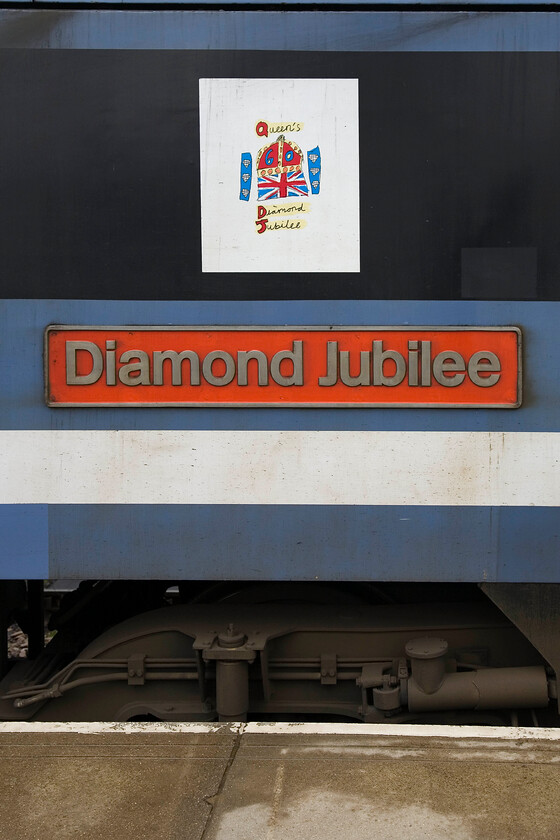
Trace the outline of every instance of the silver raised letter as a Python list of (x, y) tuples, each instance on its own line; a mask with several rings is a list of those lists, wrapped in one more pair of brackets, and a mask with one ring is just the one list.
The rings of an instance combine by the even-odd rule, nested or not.
[(408, 386), (418, 386), (418, 366), (419, 368), (418, 359), (419, 359), (418, 352), (418, 340), (408, 340)]
[(195, 351), (186, 350), (180, 353), (172, 350), (154, 351), (153, 356), (153, 385), (163, 385), (163, 364), (165, 360), (171, 361), (172, 367), (172, 386), (182, 385), (182, 364), (184, 360), (188, 359), (190, 364), (190, 385), (200, 385), (199, 358)]
[(420, 342), (421, 346), (421, 386), (431, 386), (431, 341), (423, 341)]
[[(434, 377), (439, 384), (446, 387), (455, 387), (461, 385), (464, 380), (466, 375), (464, 358), (461, 354), (455, 351), (442, 351), (434, 358), (433, 365), (433, 373)], [(453, 376), (446, 376), (445, 372), (454, 372)]]
[(269, 384), (268, 377), (268, 360), (266, 355), (263, 351), (255, 350), (249, 351), (238, 351), (237, 355), (238, 365), (238, 385), (245, 386), (248, 384), (248, 362), (256, 359), (258, 367), (258, 386), (266, 386)]
[[(209, 384), (217, 386), (224, 386), (230, 384), (235, 375), (235, 363), (232, 356), (228, 352), (216, 350), (211, 352), (206, 355), (203, 361), (203, 376)], [(212, 372), (212, 364), (219, 359), (225, 363), (225, 373), (221, 376), (215, 376)]]
[(360, 351), (360, 373), (356, 376), (351, 375), (349, 370), (350, 366), (350, 355), (349, 351), (340, 351), (340, 378), (343, 384), (352, 387), (371, 384), (370, 373), (370, 355), (369, 351)]
[[(373, 385), (378, 386), (382, 385), (392, 387), (399, 385), (404, 380), (406, 373), (406, 363), (404, 357), (398, 351), (390, 350), (383, 351), (383, 340), (373, 340)], [(385, 360), (390, 360), (394, 361), (396, 368), (395, 373), (389, 377), (384, 374), (383, 369)]]
[[(299, 386), (303, 385), (303, 341), (299, 340), (292, 343), (292, 351), (279, 351), (272, 357), (270, 369), (271, 375), (274, 381), (278, 384), (285, 387), (293, 385)], [(283, 360), (288, 360), (292, 362), (293, 366), (293, 374), (290, 376), (283, 376), (280, 371), (280, 365)]]
[(326, 374), (318, 379), (318, 386), (332, 386), (336, 384), (338, 380), (338, 341), (327, 341), (327, 367)]
[[(474, 384), (481, 387), (489, 387), (495, 385), (501, 377), (501, 365), (498, 356), (492, 352), (488, 351), (478, 351), (473, 354), (470, 359), (468, 365), (468, 373), (469, 377)], [(490, 375), (482, 377), (478, 374), (482, 373), (490, 372)]]
[[(102, 351), (95, 343), (87, 341), (66, 341), (66, 385), (86, 385), (93, 384), (99, 380), (103, 371), (103, 358)], [(79, 351), (84, 351), (89, 353), (92, 358), (92, 368), (89, 374), (77, 374), (76, 369), (76, 353)]]
[[(123, 352), (119, 360), (121, 362), (128, 362), (132, 359), (139, 359), (134, 363), (125, 364), (120, 368), (118, 373), (119, 379), (124, 385), (134, 386), (141, 385), (150, 385), (150, 369), (148, 352), (134, 349)], [(139, 375), (131, 375), (137, 373)]]
[(106, 383), (108, 386), (112, 386), (116, 385), (116, 340), (106, 340), (105, 344), (106, 348), (106, 361), (105, 359)]

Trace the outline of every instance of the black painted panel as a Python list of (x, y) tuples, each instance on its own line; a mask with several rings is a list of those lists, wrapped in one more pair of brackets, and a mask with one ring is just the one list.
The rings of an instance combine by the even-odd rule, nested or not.
[[(313, 53), (146, 51), (3, 50), (0, 56), (0, 160), (3, 170), (0, 209), (1, 294), (5, 297), (191, 299), (345, 299), (452, 299), (461, 297), (461, 249), (537, 249), (539, 274), (496, 286), (496, 297), (560, 298), (560, 83), (559, 57), (551, 53)], [(361, 274), (201, 274), (198, 114), (199, 77), (269, 77), (357, 77), (360, 81)]]

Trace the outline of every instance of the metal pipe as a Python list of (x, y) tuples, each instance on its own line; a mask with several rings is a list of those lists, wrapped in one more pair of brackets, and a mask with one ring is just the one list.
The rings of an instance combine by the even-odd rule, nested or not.
[(514, 668), (489, 668), (476, 671), (445, 674), (439, 688), (430, 693), (424, 691), (412, 676), (408, 681), (408, 711), (415, 712), (472, 709), (482, 710), (506, 708), (545, 708), (549, 701), (547, 676), (544, 667), (540, 666)]
[(246, 721), (249, 703), (248, 661), (240, 660), (216, 660), (216, 708), (220, 721)]

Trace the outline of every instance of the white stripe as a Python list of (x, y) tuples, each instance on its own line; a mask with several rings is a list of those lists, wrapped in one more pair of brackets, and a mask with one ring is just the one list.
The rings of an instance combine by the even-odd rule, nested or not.
[(258, 504), (335, 505), (554, 506), (560, 504), (560, 433), (245, 431), (81, 431), (0, 431), (0, 503), (115, 504)]
[(560, 741), (560, 728), (424, 725), (406, 724), (323, 723), (225, 723), (137, 722), (114, 723), (108, 722), (1, 722), (0, 727), (0, 736), (7, 734), (120, 734), (140, 735), (150, 733), (204, 734), (219, 731), (238, 734), (289, 735), (298, 736), (321, 735), (411, 737), (426, 737), (460, 739), (481, 739), (552, 741)]
[(265, 723), (252, 722), (243, 725), (243, 734), (303, 735), (356, 735), (400, 737), (426, 737), (460, 739), (476, 738), (481, 740), (486, 738), (508, 740), (539, 740), (560, 741), (560, 729), (540, 727), (510, 727), (466, 725), (376, 724), (354, 723)]
[(86, 735), (107, 734), (137, 734), (156, 733), (207, 734), (218, 731), (224, 732), (228, 731), (236, 734), (242, 731), (243, 724), (239, 723), (197, 722), (61, 722), (51, 722), (22, 721), (18, 722), (0, 722), (0, 736), (8, 734), (82, 734)]

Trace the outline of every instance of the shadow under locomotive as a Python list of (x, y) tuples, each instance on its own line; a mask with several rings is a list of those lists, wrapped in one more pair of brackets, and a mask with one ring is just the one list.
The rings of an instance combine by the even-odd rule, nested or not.
[[(551, 666), (528, 638), (473, 585), (370, 584), (274, 583), (181, 584), (169, 589), (169, 582), (116, 582), (92, 581), (66, 594), (49, 621), (57, 634), (34, 659), (7, 662), (7, 672), (0, 686), (0, 717), (5, 720), (118, 721), (134, 720), (211, 721), (341, 719), (369, 722), (403, 722), (518, 723), (520, 712), (526, 724), (556, 724), (556, 677)], [(148, 611), (138, 613), (139, 604)]]

